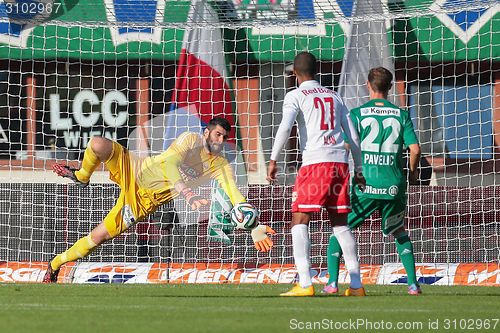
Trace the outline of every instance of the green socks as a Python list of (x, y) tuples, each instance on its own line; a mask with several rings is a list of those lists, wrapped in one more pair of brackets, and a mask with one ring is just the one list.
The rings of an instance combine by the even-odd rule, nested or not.
[(406, 271), (408, 279), (408, 285), (414, 284), (418, 284), (416, 276), (415, 261), (413, 252), (413, 248), (412, 244), (408, 235), (405, 235), (399, 238), (396, 238), (396, 247), (401, 260), (404, 267)]
[[(396, 247), (402, 263), (406, 271), (408, 279), (408, 285), (414, 284), (418, 284), (416, 275), (415, 262), (412, 244), (408, 235), (405, 235), (399, 238), (396, 238)], [(338, 241), (334, 235), (331, 235), (329, 241), (327, 252), (327, 261), (329, 277), (328, 284), (335, 282), (338, 282), (340, 259), (342, 255), (342, 250)]]
[(330, 237), (328, 246), (327, 251), (327, 263), (329, 276), (328, 285), (334, 282), (337, 283), (339, 274), (340, 259), (343, 253), (340, 245), (336, 237), (332, 234)]

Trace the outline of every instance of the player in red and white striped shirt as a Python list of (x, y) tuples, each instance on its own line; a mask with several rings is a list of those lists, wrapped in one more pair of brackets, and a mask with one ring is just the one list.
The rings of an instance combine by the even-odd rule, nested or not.
[(311, 282), (309, 253), (310, 245), (308, 226), (311, 214), (326, 208), (335, 234), (343, 250), (347, 267), (351, 278), (351, 285), (345, 295), (364, 295), (365, 293), (361, 283), (359, 265), (355, 240), (347, 224), (347, 214), (351, 210), (349, 196), (349, 182), (348, 153), (343, 137), (344, 132), (349, 140), (355, 167), (355, 182), (360, 186), (364, 186), (365, 181), (361, 171), (361, 154), (358, 136), (349, 117), (347, 108), (337, 93), (320, 85), (314, 78), (316, 71), (316, 59), (311, 53), (303, 52), (294, 57), (294, 73), (300, 86), (286, 95), (284, 100), (282, 120), (277, 132), (268, 169), (267, 179), (272, 182), (276, 180), (277, 166), (276, 161), (289, 136), (294, 123), (298, 124), (300, 147), (303, 162), (296, 179), (292, 199), (292, 219), (291, 228), (294, 258), (299, 276), (299, 284), (281, 296), (314, 296), (314, 289)]

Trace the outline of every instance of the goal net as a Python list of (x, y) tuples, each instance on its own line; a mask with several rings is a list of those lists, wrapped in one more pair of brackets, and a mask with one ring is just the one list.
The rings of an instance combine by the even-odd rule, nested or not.
[[(278, 183), (271, 185), (264, 179), (286, 92), (296, 87), (290, 66), (297, 52), (310, 51), (319, 59), (318, 82), (340, 92), (351, 108), (367, 100), (364, 84), (369, 67), (384, 65), (396, 74), (390, 99), (410, 112), (424, 154), (420, 166), (421, 183), (408, 187), (407, 225), (414, 248), (420, 283), (500, 285), (500, 189), (499, 185), (500, 99), (500, 6), (496, 0), (375, 1), (321, 0), (294, 1), (290, 0), (178, 1), (142, 0), (3, 0), (0, 7), (0, 282), (40, 281), (49, 260), (89, 233), (113, 206), (120, 190), (109, 178), (104, 166), (97, 169), (88, 188), (81, 189), (52, 174), (54, 162), (78, 166), (91, 136), (102, 136), (116, 141), (143, 158), (164, 151), (178, 135), (186, 131), (200, 132), (212, 116), (224, 116), (235, 126), (225, 150), (242, 193), (261, 210), (260, 221), (278, 231), (272, 238), (276, 246), (268, 253), (256, 252), (249, 233), (216, 224), (224, 219), (223, 200), (216, 203), (217, 184), (205, 184), (197, 191), (212, 200), (210, 209), (192, 212), (181, 198), (161, 206), (157, 212), (99, 248), (89, 256), (65, 267), (60, 281), (77, 282), (175, 283), (184, 282), (293, 282), (295, 275), (289, 226), (292, 187), (301, 161), (298, 135), (294, 129), (279, 162)], [(364, 283), (404, 283), (405, 273), (397, 255), (392, 237), (383, 237), (377, 213), (356, 232)], [(315, 215), (310, 225), (312, 266), (316, 283), (326, 281), (326, 249), (331, 231), (325, 211)], [(340, 281), (347, 281), (346, 271), (342, 269)]]

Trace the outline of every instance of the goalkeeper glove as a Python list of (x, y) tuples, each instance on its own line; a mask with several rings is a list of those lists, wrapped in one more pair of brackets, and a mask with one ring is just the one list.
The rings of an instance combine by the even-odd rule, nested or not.
[(272, 240), (268, 237), (267, 233), (271, 234), (275, 234), (277, 232), (270, 227), (266, 225), (258, 225), (258, 226), (251, 230), (251, 236), (253, 240), (255, 246), (258, 251), (265, 252), (269, 251), (272, 248), (273, 244)]
[(193, 210), (197, 210), (204, 206), (208, 204), (208, 200), (203, 198), (194, 192), (193, 193), (192, 189), (187, 187), (188, 188), (184, 188), (181, 192), (182, 196), (185, 198), (186, 202), (190, 205)]

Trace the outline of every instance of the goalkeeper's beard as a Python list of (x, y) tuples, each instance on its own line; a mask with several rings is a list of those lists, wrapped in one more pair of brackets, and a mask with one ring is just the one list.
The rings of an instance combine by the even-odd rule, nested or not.
[(213, 142), (210, 138), (207, 138), (205, 142), (206, 149), (210, 152), (209, 153), (216, 155), (219, 155), (221, 152), (223, 148), (223, 145), (218, 143)]

